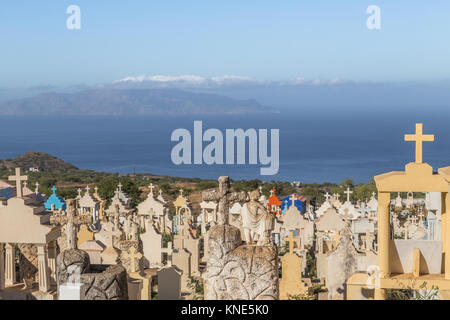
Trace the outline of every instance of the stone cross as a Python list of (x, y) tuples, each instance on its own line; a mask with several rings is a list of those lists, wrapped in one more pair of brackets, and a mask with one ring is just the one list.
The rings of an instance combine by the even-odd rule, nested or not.
[(167, 248), (161, 248), (161, 252), (167, 254), (167, 266), (172, 266), (172, 259), (173, 249), (172, 242), (168, 242)]
[(395, 223), (396, 220), (397, 222), (398, 214), (394, 212), (392, 215), (394, 223)]
[(180, 196), (184, 196), (183, 195), (184, 190), (182, 188), (178, 191), (180, 192)]
[[(138, 252), (134, 246), (131, 246), (128, 251), (123, 254), (123, 258), (128, 259), (130, 259), (130, 269), (131, 267), (130, 273), (135, 273), (139, 271), (139, 263), (140, 259), (144, 256), (139, 252)], [(136, 258), (138, 262), (138, 265), (136, 265)]]
[(434, 141), (434, 135), (424, 135), (423, 132), (423, 124), (421, 123), (416, 123), (416, 133), (414, 134), (409, 134), (405, 135), (405, 141), (411, 141), (415, 142), (415, 162), (420, 165), (423, 161), (423, 142), (430, 142)]
[(86, 186), (86, 188), (85, 188), (88, 195), (89, 195), (90, 187), (88, 186), (90, 185)]
[(289, 253), (293, 254), (294, 244), (296, 239), (293, 237), (293, 233), (291, 230), (289, 233), (289, 237), (284, 239), (284, 241), (289, 243)]
[(404, 240), (407, 240), (408, 238), (408, 225), (406, 222), (401, 229), (403, 233), (404, 231)]
[(372, 194), (372, 198), (375, 199), (376, 193), (374, 191)]
[(119, 205), (115, 205), (113, 216), (113, 221), (115, 229), (115, 230), (119, 230), (120, 228), (120, 217), (119, 219), (120, 214), (119, 209)]
[(22, 198), (23, 195), (22, 190), (22, 181), (26, 181), (28, 180), (28, 176), (21, 176), (20, 169), (21, 168), (15, 168), (15, 176), (9, 176), (9, 181), (16, 181), (16, 195), (18, 198)]
[(122, 187), (123, 185), (119, 182), (118, 187), (120, 193), (122, 191)]
[(419, 207), (418, 210), (419, 214), (418, 215), (420, 224), (421, 222), (422, 224), (424, 216), (423, 212), (423, 208), (421, 207)]
[(150, 193), (153, 197), (153, 192), (154, 186), (152, 183), (149, 185)]
[(262, 195), (262, 188), (263, 190), (262, 186), (259, 186), (259, 191)]
[(38, 194), (39, 192), (39, 184), (37, 181), (35, 184), (36, 188), (35, 189), (35, 193)]
[(365, 240), (365, 249), (366, 253), (371, 251), (373, 240), (375, 239), (374, 235), (372, 235), (371, 236), (369, 228), (368, 230), (367, 228), (365, 236), (363, 236), (361, 237), (364, 242)]
[(348, 187), (346, 191), (343, 193), (347, 194), (347, 202), (350, 202), (350, 195), (354, 192), (349, 190), (351, 189)]
[(271, 189), (270, 192), (270, 196), (274, 196), (273, 195), (275, 191), (275, 189)]
[(74, 227), (74, 207), (72, 203), (70, 203), (68, 208), (67, 211), (67, 215), (66, 232), (67, 248), (71, 250), (76, 249), (77, 243), (77, 235), (76, 231)]
[(326, 201), (330, 201), (329, 200), (331, 196), (328, 192), (325, 194)]
[(66, 215), (62, 214), (52, 215), (50, 219), (50, 223), (56, 225), (66, 225), (66, 229), (67, 243), (69, 248), (74, 249), (77, 243), (77, 239), (75, 227), (84, 224), (92, 224), (92, 217), (84, 215), (75, 215), (76, 207), (76, 203), (74, 199), (68, 199), (67, 202), (67, 206)]
[(231, 203), (238, 202), (242, 202), (246, 201), (247, 197), (246, 192), (230, 192), (230, 180), (228, 176), (222, 176), (218, 178), (219, 185), (218, 189), (207, 190), (202, 193), (202, 197), (203, 201), (218, 201), (217, 220), (217, 224), (220, 225), (228, 224), (229, 220), (229, 210)]
[(77, 189), (78, 197), (79, 198), (81, 198), (81, 195), (82, 189), (80, 188)]

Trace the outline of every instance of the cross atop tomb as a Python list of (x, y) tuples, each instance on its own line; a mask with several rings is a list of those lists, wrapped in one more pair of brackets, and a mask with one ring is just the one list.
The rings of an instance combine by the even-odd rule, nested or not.
[(416, 123), (416, 133), (414, 134), (409, 134), (405, 135), (405, 141), (413, 141), (416, 143), (415, 148), (415, 162), (420, 165), (423, 161), (423, 157), (422, 159), (423, 153), (423, 142), (430, 142), (434, 141), (434, 135), (424, 135), (423, 132), (423, 124), (421, 123)]
[(289, 253), (291, 253), (292, 255), (293, 251), (295, 242), (296, 239), (293, 237), (293, 233), (291, 230), (289, 233), (289, 237), (284, 239), (284, 241), (289, 243)]
[(86, 188), (85, 188), (88, 195), (90, 190), (89, 184), (87, 187), (86, 185)]
[(374, 192), (372, 192), (372, 198), (375, 199), (376, 193)]
[(168, 242), (167, 248), (161, 248), (161, 252), (167, 254), (167, 266), (172, 266), (172, 259), (173, 249), (172, 242)]
[(394, 223), (397, 219), (398, 217), (398, 214), (394, 212), (392, 215)]
[(239, 192), (231, 192), (230, 180), (228, 176), (221, 176), (218, 180), (220, 186), (216, 189), (207, 190), (203, 191), (202, 196), (203, 201), (218, 201), (217, 219), (216, 224), (221, 225), (228, 224), (228, 221), (230, 204), (236, 202), (244, 202), (247, 197), (247, 193), (243, 191)]
[(82, 189), (80, 188), (77, 189), (78, 197), (81, 198), (81, 195)]
[(54, 185), (51, 189), (53, 193), (54, 194), (55, 194), (57, 189)]
[(122, 191), (122, 187), (123, 185), (119, 182), (118, 187), (120, 193)]
[(419, 220), (422, 224), (424, 216), (423, 212), (423, 208), (421, 207), (419, 207), (418, 212), (419, 212), (418, 216), (419, 218)]
[(22, 190), (22, 181), (24, 181), (28, 180), (28, 176), (21, 176), (20, 169), (21, 168), (15, 168), (15, 176), (9, 176), (9, 181), (16, 181), (16, 195), (18, 198), (22, 198), (23, 195)]
[(270, 196), (274, 196), (273, 195), (275, 192), (275, 188), (274, 188), (270, 190)]
[(184, 196), (183, 195), (184, 190), (182, 188), (178, 191), (180, 192), (180, 196)]
[(325, 194), (326, 201), (330, 201), (329, 200), (331, 196), (328, 192)]
[(347, 190), (343, 193), (347, 194), (347, 202), (350, 202), (350, 196), (353, 192), (352, 190), (351, 192), (349, 187), (347, 187)]
[(154, 186), (152, 182), (149, 186), (151, 196), (152, 195), (153, 195)]
[(293, 193), (290, 199), (292, 202), (293, 207), (295, 204), (295, 202), (296, 198), (294, 194)]
[[(143, 256), (139, 251), (138, 252), (134, 246), (131, 246), (129, 250), (124, 253), (123, 256), (126, 259), (130, 259), (130, 273), (135, 273), (139, 271), (139, 261)], [(136, 259), (138, 262), (138, 264), (136, 264)]]
[(35, 183), (36, 188), (35, 189), (35, 193), (38, 194), (39, 192), (39, 186), (40, 186), (38, 182)]
[(371, 234), (369, 229), (367, 229), (366, 232), (365, 236), (362, 236), (361, 238), (364, 242), (365, 240), (365, 251), (366, 253), (371, 251), (373, 242), (374, 238), (375, 239), (374, 235)]

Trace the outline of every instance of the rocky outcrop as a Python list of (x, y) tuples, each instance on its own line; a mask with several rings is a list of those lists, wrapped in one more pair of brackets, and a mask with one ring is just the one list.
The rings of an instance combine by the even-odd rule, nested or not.
[(91, 273), (81, 274), (81, 281), (85, 286), (85, 300), (128, 300), (127, 275), (125, 268), (119, 265), (104, 266), (102, 265), (93, 265), (91, 268)]
[(75, 272), (80, 274), (80, 283), (84, 284), (83, 288), (85, 300), (128, 300), (127, 273), (125, 268), (119, 265), (113, 265), (109, 266), (103, 265), (91, 265), (87, 253), (78, 249), (64, 250), (57, 258), (57, 279), (58, 285), (64, 284), (68, 282), (70, 272), (74, 272), (70, 266), (75, 266)]
[(19, 252), (19, 273), (20, 278), (24, 283), (26, 287), (31, 287), (37, 275), (38, 271), (38, 264), (37, 249), (36, 245), (30, 244), (18, 244)]
[(225, 224), (212, 227), (208, 233), (207, 269), (204, 275), (205, 285), (205, 300), (275, 300), (279, 298), (278, 267), (278, 254), (276, 246), (272, 244), (266, 246), (248, 245), (241, 245), (242, 241), (239, 229), (233, 226)]

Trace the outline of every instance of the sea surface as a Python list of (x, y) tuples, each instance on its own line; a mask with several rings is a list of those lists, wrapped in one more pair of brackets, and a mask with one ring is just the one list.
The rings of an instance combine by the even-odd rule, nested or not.
[[(424, 160), (436, 169), (450, 165), (450, 114), (432, 114), (424, 112), (407, 113), (347, 112), (307, 112), (283, 111), (279, 114), (240, 116), (141, 116), (117, 117), (110, 116), (87, 117), (80, 116), (62, 117), (0, 117), (0, 159), (12, 158), (29, 151), (39, 151), (51, 154), (80, 168), (111, 172), (128, 173), (138, 172), (172, 176), (214, 179), (221, 175), (228, 175), (233, 179), (251, 179), (311, 182), (339, 182), (348, 177), (357, 182), (368, 182), (375, 175), (394, 170), (404, 170), (404, 165), (414, 160), (414, 142), (403, 142), (404, 134), (415, 132), (415, 122), (424, 122), (424, 134), (435, 134), (436, 141), (424, 143)], [(178, 128), (185, 128), (193, 133), (194, 120), (203, 120), (203, 130), (210, 128), (221, 129), (225, 137), (225, 129), (248, 128), (280, 129), (280, 166), (278, 174), (273, 176), (260, 176), (260, 165), (174, 165), (171, 160), (171, 150), (176, 143), (170, 140), (172, 131)]]

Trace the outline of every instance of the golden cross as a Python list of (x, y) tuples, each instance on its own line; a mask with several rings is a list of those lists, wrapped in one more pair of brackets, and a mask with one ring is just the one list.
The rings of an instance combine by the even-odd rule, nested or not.
[(293, 232), (291, 231), (290, 230), (289, 237), (284, 239), (284, 241), (289, 243), (289, 253), (293, 253), (294, 245), (294, 241), (296, 240), (293, 236)]
[(405, 141), (412, 141), (416, 142), (415, 151), (416, 163), (421, 164), (423, 161), (422, 157), (423, 151), (423, 142), (426, 141), (430, 141), (430, 142), (434, 141), (434, 135), (424, 135), (423, 132), (423, 124), (421, 123), (416, 123), (416, 133), (414, 134), (409, 134), (405, 135)]

